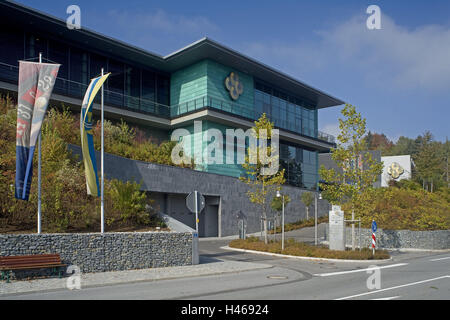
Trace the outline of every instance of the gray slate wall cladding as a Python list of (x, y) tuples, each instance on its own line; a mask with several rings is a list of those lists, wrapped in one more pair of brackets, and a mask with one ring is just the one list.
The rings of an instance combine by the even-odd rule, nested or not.
[(192, 265), (192, 233), (152, 232), (125, 232), (123, 233), (108, 233), (102, 234), (98, 233), (48, 234), (0, 234), (0, 256), (43, 254), (58, 253), (61, 257), (62, 262), (68, 265), (77, 265), (82, 272), (98, 272), (174, 266)]
[[(113, 178), (125, 181), (132, 180), (142, 183), (142, 189), (146, 191), (169, 193), (188, 194), (196, 189), (204, 195), (221, 196), (220, 212), (221, 216), (221, 236), (238, 235), (238, 223), (236, 216), (240, 209), (247, 218), (247, 233), (260, 232), (260, 208), (250, 202), (246, 194), (248, 186), (237, 178), (176, 167), (131, 160), (126, 158), (105, 153), (105, 176), (109, 179)], [(283, 193), (288, 194), (293, 201), (285, 207), (285, 219), (286, 223), (297, 221), (306, 217), (305, 207), (300, 200), (301, 194), (307, 190), (289, 186), (283, 186)], [(318, 200), (318, 216), (327, 215), (330, 207), (326, 200)], [(81, 150), (79, 146), (70, 145), (69, 147), (75, 155), (80, 155)], [(314, 203), (310, 208), (310, 217), (314, 216)], [(96, 152), (96, 159), (99, 167), (100, 154)], [(269, 218), (274, 214), (270, 212)]]
[[(384, 248), (408, 248), (432, 250), (439, 250), (450, 249), (450, 230), (424, 231), (396, 230), (388, 230), (378, 229), (376, 233), (377, 247)], [(369, 247), (371, 244), (371, 240), (372, 234), (371, 229), (365, 229), (361, 228), (361, 237), (362, 247)], [(346, 227), (346, 245), (351, 245), (351, 227)], [(357, 226), (356, 229), (356, 245), (358, 245), (359, 236)], [(327, 224), (325, 237), (328, 241), (328, 226)]]

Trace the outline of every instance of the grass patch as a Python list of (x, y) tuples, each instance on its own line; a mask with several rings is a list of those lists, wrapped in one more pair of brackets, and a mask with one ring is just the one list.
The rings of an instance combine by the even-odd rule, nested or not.
[(324, 246), (315, 246), (289, 239), (285, 243), (285, 249), (281, 251), (281, 241), (270, 241), (267, 245), (256, 237), (248, 237), (250, 238), (234, 240), (229, 243), (230, 247), (235, 248), (282, 254), (297, 256), (335, 259), (362, 260), (372, 260), (389, 259), (390, 257), (389, 253), (385, 250), (376, 250), (374, 257), (372, 254), (372, 250), (368, 248), (363, 248), (360, 252), (359, 250), (351, 251), (353, 250), (340, 251), (330, 250)]

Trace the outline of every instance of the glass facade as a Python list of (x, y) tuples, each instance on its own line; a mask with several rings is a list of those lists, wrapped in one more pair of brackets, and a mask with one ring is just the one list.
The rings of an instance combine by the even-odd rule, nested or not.
[[(170, 76), (163, 73), (134, 66), (105, 55), (101, 55), (72, 45), (59, 40), (49, 39), (26, 31), (0, 26), (0, 81), (17, 83), (18, 71), (18, 60), (29, 59), (36, 62), (41, 51), (45, 63), (49, 60), (61, 64), (53, 93), (82, 99), (89, 84), (91, 78), (99, 76), (103, 67), (105, 73), (112, 72), (104, 89), (105, 105), (128, 109), (135, 111), (155, 114), (159, 116), (170, 117), (170, 112), (169, 104)], [(100, 96), (99, 94), (94, 101), (99, 102)]]
[(317, 183), (318, 181), (318, 170), (317, 172), (318, 155), (317, 151), (311, 151), (297, 146), (291, 145), (281, 142), (280, 145), (280, 167), (285, 170), (285, 175), (286, 183), (293, 186), (316, 190)]
[(285, 93), (277, 89), (260, 82), (255, 81), (255, 106), (256, 118), (259, 118), (264, 112), (273, 121), (276, 127), (286, 129), (301, 134), (312, 137), (317, 138), (317, 109), (315, 109), (313, 104), (306, 101)]
[[(9, 28), (0, 28), (0, 80), (16, 84), (18, 75), (18, 60), (36, 58), (41, 51), (44, 59), (61, 64), (53, 93), (82, 99), (89, 84), (91, 78), (99, 76), (103, 67), (105, 73), (112, 72), (105, 86), (105, 104), (111, 106), (170, 118), (170, 79), (169, 75), (156, 71), (147, 69), (69, 44), (59, 40), (49, 39), (21, 30), (16, 30)], [(317, 137), (317, 112), (313, 104), (285, 93), (271, 86), (255, 81), (254, 100), (254, 112), (249, 105), (248, 118), (258, 119), (265, 112), (271, 120), (278, 127), (311, 137)], [(280, 142), (280, 166), (285, 169), (286, 184), (315, 190), (318, 181), (317, 168), (318, 158), (317, 151), (311, 151), (301, 147)], [(208, 105), (208, 99), (203, 99), (203, 104), (197, 104), (204, 107)], [(100, 102), (100, 95), (97, 95), (95, 102)]]

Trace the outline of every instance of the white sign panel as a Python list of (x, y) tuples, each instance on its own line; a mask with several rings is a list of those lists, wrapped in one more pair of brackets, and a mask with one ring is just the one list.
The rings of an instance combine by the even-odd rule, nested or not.
[(332, 210), (329, 213), (329, 246), (330, 250), (345, 250), (345, 230), (344, 217), (344, 213), (339, 206), (332, 206)]
[(403, 155), (399, 156), (391, 156), (381, 157), (381, 162), (382, 160), (384, 166), (382, 174), (381, 185), (383, 187), (388, 187), (390, 179), (391, 180), (399, 181), (403, 179), (411, 179), (411, 155)]

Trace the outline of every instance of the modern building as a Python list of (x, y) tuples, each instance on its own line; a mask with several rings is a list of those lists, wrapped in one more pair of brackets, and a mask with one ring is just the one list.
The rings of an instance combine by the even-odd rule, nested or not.
[[(45, 60), (61, 64), (52, 97), (55, 102), (61, 102), (79, 110), (83, 96), (91, 78), (100, 74), (101, 68), (111, 73), (105, 87), (105, 118), (123, 119), (141, 127), (159, 140), (169, 140), (174, 129), (184, 128), (193, 133), (194, 121), (202, 121), (202, 130), (217, 129), (224, 133), (226, 129), (241, 128), (245, 130), (253, 126), (262, 113), (266, 113), (280, 131), (280, 150), (281, 166), (286, 169), (287, 184), (299, 190), (309, 189), (316, 190), (318, 179), (318, 155), (334, 146), (334, 138), (318, 131), (318, 110), (343, 104), (344, 102), (266, 65), (207, 38), (202, 39), (166, 56), (161, 56), (83, 28), (71, 30), (67, 28), (65, 21), (14, 2), (2, 1), (0, 5), (0, 87), (2, 91), (17, 92), (18, 60), (36, 58), (40, 52)], [(240, 177), (243, 168), (236, 164), (206, 164), (195, 168), (200, 171), (231, 177)], [(227, 235), (232, 231), (219, 230), (216, 234)], [(99, 113), (98, 99), (93, 111)], [(222, 205), (223, 214), (227, 207)], [(256, 225), (248, 228), (256, 230)]]

